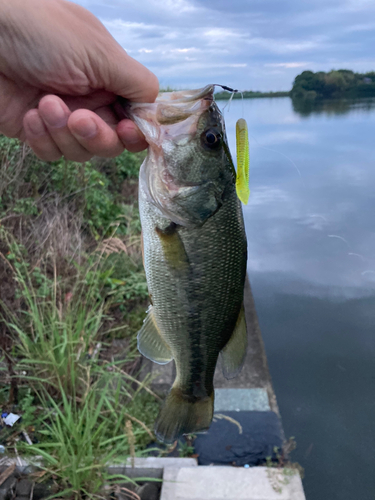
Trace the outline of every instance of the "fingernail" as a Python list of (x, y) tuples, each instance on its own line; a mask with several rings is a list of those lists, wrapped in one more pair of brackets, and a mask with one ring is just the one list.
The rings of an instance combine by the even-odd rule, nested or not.
[(77, 135), (85, 139), (91, 138), (95, 136), (96, 135), (98, 130), (97, 127), (96, 123), (93, 119), (89, 118), (85, 118), (78, 121), (74, 123), (74, 127), (72, 131), (74, 135)]
[(46, 133), (46, 129), (42, 119), (40, 117), (37, 113), (33, 114), (29, 114), (31, 115), (27, 117), (27, 126), (33, 135), (38, 136), (45, 135)]
[(44, 108), (42, 112), (42, 116), (47, 125), (54, 128), (61, 128), (65, 126), (67, 122), (68, 118), (66, 111), (59, 103), (52, 100), (48, 102), (48, 108), (46, 109)]

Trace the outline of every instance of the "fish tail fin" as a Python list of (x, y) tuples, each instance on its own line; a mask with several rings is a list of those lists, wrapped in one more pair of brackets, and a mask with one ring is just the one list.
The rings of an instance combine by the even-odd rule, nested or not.
[(183, 396), (181, 391), (177, 386), (172, 388), (165, 401), (155, 424), (155, 434), (158, 439), (165, 443), (172, 443), (178, 439), (181, 435), (204, 431), (208, 429), (211, 423), (213, 417), (214, 393), (209, 396), (192, 401)]

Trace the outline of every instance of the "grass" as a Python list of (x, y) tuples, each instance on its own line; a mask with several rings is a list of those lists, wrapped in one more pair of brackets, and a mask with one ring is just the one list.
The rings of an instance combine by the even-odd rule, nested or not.
[(267, 469), (267, 475), (272, 488), (277, 493), (281, 494), (283, 490), (283, 487), (288, 485), (293, 477), (293, 476), (298, 475), (303, 479), (304, 475), (304, 468), (297, 462), (292, 462), (290, 459), (290, 455), (296, 447), (296, 443), (294, 437), (290, 437), (283, 445), (281, 450), (277, 447), (274, 448), (274, 456), (267, 457), (266, 463)]
[(22, 430), (33, 437), (34, 444), (18, 443), (18, 436), (9, 439), (9, 447), (33, 460), (41, 456), (43, 460), (44, 480), (54, 479), (55, 487), (51, 494), (77, 499), (103, 495), (104, 484), (127, 479), (122, 476), (110, 476), (107, 471), (108, 464), (124, 463), (127, 457), (142, 453), (142, 449), (153, 437), (151, 429), (157, 410), (157, 399), (146, 385), (122, 370), (117, 362), (100, 359), (100, 339), (108, 333), (101, 329), (106, 320), (104, 302), (96, 300), (92, 293), (95, 288), (90, 287), (76, 300), (70, 300), (64, 305), (57, 300), (59, 284), (55, 281), (53, 285), (52, 299), (39, 298), (19, 269), (15, 274), (26, 305), (23, 315), (6, 324), (14, 336), (15, 341), (12, 352), (13, 371), (18, 375), (19, 383), (28, 390), (22, 400), (21, 410), (23, 417)]
[(109, 496), (104, 486), (126, 478), (109, 476), (106, 465), (143, 453), (146, 446), (154, 438), (151, 429), (159, 407), (159, 400), (148, 387), (148, 380), (138, 381), (139, 362), (135, 334), (142, 323), (147, 305), (147, 290), (140, 249), (140, 227), (136, 197), (138, 169), (143, 156), (125, 153), (114, 160), (96, 160), (83, 165), (63, 160), (49, 164), (37, 160), (29, 150), (14, 140), (0, 137), (0, 274), (2, 285), (0, 292), (0, 368), (0, 405), (2, 409), (22, 415), (22, 421), (7, 429), (1, 443), (6, 445), (8, 454), (22, 453), (34, 461), (39, 456), (43, 457), (43, 470), (37, 477), (51, 486), (50, 495), (77, 499)]
[[(153, 437), (151, 428), (157, 409), (156, 398), (149, 389), (135, 378), (122, 370), (118, 363), (101, 359), (99, 341), (107, 332), (101, 330), (106, 318), (104, 313), (105, 304), (94, 299), (88, 290), (87, 296), (63, 305), (56, 300), (58, 284), (54, 282), (55, 294), (51, 300), (38, 298), (19, 270), (16, 277), (26, 305), (22, 316), (6, 323), (15, 338), (11, 360), (19, 385), (29, 388), (22, 399), (21, 411), (23, 416), (22, 431), (33, 438), (34, 444), (18, 443), (18, 436), (9, 437), (8, 446), (33, 460), (40, 455), (43, 459), (44, 481), (54, 477), (56, 485), (54, 493), (60, 497), (65, 496), (77, 499), (85, 497), (94, 498), (110, 480), (124, 480), (124, 477), (110, 477), (107, 472), (108, 463), (125, 462), (128, 456), (141, 453), (143, 448)], [(147, 405), (151, 408), (151, 412), (145, 412)]]

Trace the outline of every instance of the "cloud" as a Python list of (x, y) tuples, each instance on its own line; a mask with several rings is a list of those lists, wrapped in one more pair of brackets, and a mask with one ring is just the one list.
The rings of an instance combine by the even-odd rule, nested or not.
[(77, 0), (83, 5), (97, 15), (120, 44), (134, 57), (154, 71), (164, 84), (177, 87), (203, 85), (215, 78), (237, 88), (257, 90), (290, 90), (294, 78), (302, 69), (323, 70), (346, 67), (361, 71), (368, 71), (375, 68), (372, 48), (375, 43), (375, 2), (371, 0), (313, 0), (309, 2), (269, 0), (241, 0), (208, 2), (204, 0), (139, 0)]
[(281, 63), (267, 63), (263, 66), (267, 67), (271, 67), (290, 68), (296, 68), (305, 67), (309, 65), (311, 63), (301, 62), (283, 62)]

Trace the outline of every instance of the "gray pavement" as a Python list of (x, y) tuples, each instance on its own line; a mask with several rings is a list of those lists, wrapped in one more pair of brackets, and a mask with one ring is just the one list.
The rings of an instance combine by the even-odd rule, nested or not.
[(305, 500), (303, 489), (300, 476), (292, 471), (262, 467), (256, 467), (247, 469), (230, 467), (206, 466), (195, 468), (168, 468), (164, 470), (163, 482), (160, 500)]

